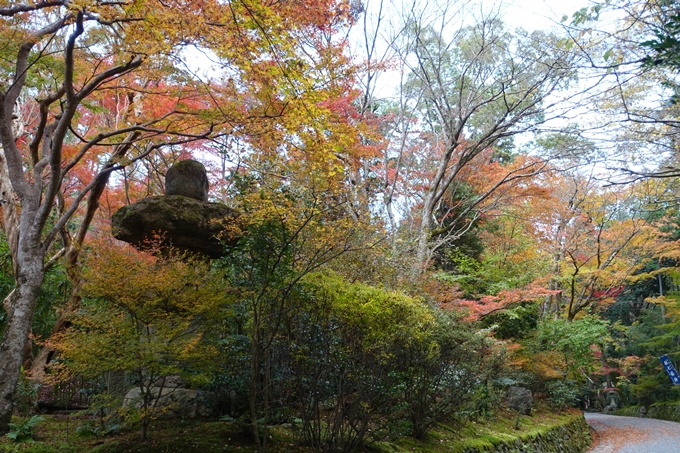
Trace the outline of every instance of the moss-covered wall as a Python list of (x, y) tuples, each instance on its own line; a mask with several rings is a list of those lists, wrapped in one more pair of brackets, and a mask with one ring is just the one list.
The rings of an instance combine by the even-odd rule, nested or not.
[[(670, 402), (668, 403), (664, 403), (654, 404), (648, 407), (645, 416), (646, 417), (677, 422), (680, 422), (680, 402)], [(643, 416), (640, 412), (640, 406), (629, 406), (618, 410), (613, 413), (614, 415), (633, 416)]]
[[(548, 453), (584, 453), (592, 443), (589, 427), (581, 413), (559, 414), (536, 412), (530, 417), (523, 418), (525, 422), (520, 430), (513, 429), (515, 418), (509, 419), (510, 425), (506, 426), (499, 418), (493, 426), (485, 428), (481, 424), (469, 423), (457, 430), (445, 429), (435, 429), (428, 437), (427, 441), (420, 441), (410, 438), (403, 438), (390, 442), (380, 442), (371, 444), (370, 451), (377, 453), (411, 453), (415, 451), (423, 453)], [(452, 435), (452, 431), (458, 432)]]
[(590, 434), (590, 429), (582, 415), (574, 418), (569, 422), (560, 426), (554, 426), (541, 433), (524, 436), (519, 436), (515, 441), (504, 441), (495, 445), (472, 447), (463, 450), (463, 453), (520, 453), (524, 452), (561, 453), (581, 453), (586, 451), (592, 442)]

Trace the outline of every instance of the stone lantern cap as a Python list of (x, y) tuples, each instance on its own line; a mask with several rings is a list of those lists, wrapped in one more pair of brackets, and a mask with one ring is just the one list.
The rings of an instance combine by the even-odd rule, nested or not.
[(224, 242), (228, 245), (235, 245), (238, 238), (226, 237), (222, 234), (225, 228), (234, 222), (238, 216), (236, 211), (222, 203), (212, 203), (207, 201), (208, 181), (205, 169), (201, 163), (191, 160), (185, 160), (179, 162), (169, 169), (166, 176), (166, 195), (147, 198), (118, 210), (112, 217), (112, 233), (115, 238), (129, 243), (140, 249), (158, 237), (162, 237), (163, 244), (179, 250), (202, 254), (212, 258), (218, 258), (224, 255)]

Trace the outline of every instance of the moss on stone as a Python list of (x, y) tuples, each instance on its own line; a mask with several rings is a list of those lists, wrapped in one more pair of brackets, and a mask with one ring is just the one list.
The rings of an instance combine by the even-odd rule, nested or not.
[(222, 256), (224, 252), (223, 240), (232, 245), (238, 238), (223, 237), (224, 228), (237, 219), (236, 211), (223, 204), (204, 202), (183, 196), (175, 195), (148, 198), (120, 209), (112, 216), (112, 232), (115, 238), (143, 248), (145, 242), (157, 236), (162, 236), (164, 243), (180, 250), (204, 254), (214, 258)]
[[(644, 416), (650, 418), (678, 422), (680, 422), (680, 401), (669, 402), (655, 403), (648, 407)], [(613, 412), (614, 415), (631, 416), (637, 417), (641, 415), (640, 412), (641, 406), (628, 406)]]

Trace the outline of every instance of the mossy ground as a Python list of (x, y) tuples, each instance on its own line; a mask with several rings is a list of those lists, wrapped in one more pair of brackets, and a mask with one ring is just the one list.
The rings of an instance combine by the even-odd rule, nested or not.
[[(117, 431), (112, 434), (99, 436), (92, 434), (91, 430), (83, 430), (78, 428), (91, 425), (91, 420), (84, 417), (44, 415), (45, 420), (38, 424), (34, 442), (15, 443), (6, 437), (0, 437), (0, 453), (18, 452), (33, 453), (71, 452), (114, 453), (246, 453), (257, 452), (251, 439), (236, 424), (225, 422), (201, 420), (181, 421), (159, 420), (151, 423), (148, 441), (140, 442), (140, 428), (133, 426)], [(274, 426), (270, 431), (270, 446), (267, 450), (273, 453), (307, 453), (309, 450), (295, 446), (291, 431)]]
[[(92, 423), (91, 419), (80, 416), (60, 416), (46, 415), (44, 420), (36, 427), (36, 442), (14, 443), (6, 437), (0, 438), (0, 453), (19, 452), (27, 453), (78, 452), (109, 453), (252, 453), (257, 451), (250, 437), (233, 423), (214, 421), (155, 421), (149, 429), (149, 441), (139, 442), (139, 430), (131, 427), (106, 436), (83, 436), (81, 427)], [(368, 450), (385, 453), (410, 453), (461, 452), (472, 446), (487, 451), (500, 442), (533, 436), (546, 431), (551, 427), (567, 423), (580, 415), (578, 411), (567, 411), (557, 414), (544, 407), (539, 407), (529, 416), (522, 416), (519, 421), (519, 429), (515, 429), (517, 415), (510, 411), (501, 411), (484, 420), (453, 425), (441, 424), (423, 441), (408, 438), (404, 438), (372, 444)], [(310, 449), (296, 445), (292, 431), (275, 426), (271, 431), (267, 451), (274, 453), (311, 453)]]

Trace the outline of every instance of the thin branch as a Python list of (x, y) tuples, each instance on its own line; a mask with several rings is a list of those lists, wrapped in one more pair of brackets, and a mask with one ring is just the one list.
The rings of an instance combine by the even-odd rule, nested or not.
[(46, 272), (50, 269), (63, 257), (66, 252), (67, 248), (63, 247), (53, 256), (47, 261), (43, 267), (43, 271)]

